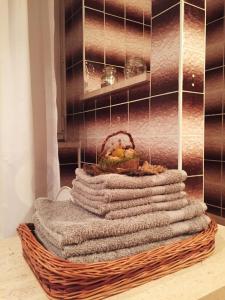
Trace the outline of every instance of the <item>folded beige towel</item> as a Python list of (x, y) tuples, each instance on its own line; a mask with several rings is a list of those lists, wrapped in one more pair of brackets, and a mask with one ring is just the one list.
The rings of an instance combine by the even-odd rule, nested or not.
[(102, 189), (130, 189), (150, 187), (157, 186), (170, 185), (168, 184), (178, 183), (186, 180), (187, 176), (187, 172), (180, 170), (167, 170), (160, 174), (149, 176), (133, 177), (125, 175), (115, 174), (105, 174), (92, 177), (92, 176), (86, 174), (84, 170), (77, 168), (75, 172), (77, 178), (82, 182), (88, 186), (93, 188)]
[(40, 199), (35, 200), (35, 207), (36, 211), (33, 217), (33, 222), (37, 228), (41, 225), (45, 230), (47, 237), (54, 244), (58, 246), (80, 243), (86, 240), (122, 235), (150, 228), (161, 226), (165, 226), (172, 223), (190, 219), (194, 217), (202, 215), (207, 208), (205, 204), (201, 202), (192, 203), (181, 209), (172, 211), (166, 211), (150, 213), (123, 219), (113, 220), (107, 220), (91, 213), (77, 206), (71, 201), (54, 201), (38, 198)]
[[(77, 192), (72, 191), (71, 194), (73, 199), (74, 199), (78, 198), (81, 202), (82, 200), (83, 205), (86, 205), (91, 208), (87, 210), (96, 213), (100, 215), (104, 215), (109, 212), (111, 211), (129, 208), (153, 203), (164, 202), (184, 199), (186, 196), (186, 192), (183, 191), (175, 193), (161, 195), (157, 195), (148, 197), (133, 199), (125, 201), (116, 201), (107, 203), (100, 201), (94, 201), (90, 199), (83, 193), (76, 191)], [(90, 209), (93, 208), (93, 210)]]
[(90, 188), (77, 180), (76, 180), (74, 181), (73, 182), (73, 186), (72, 191), (74, 192), (83, 193), (83, 195), (94, 201), (110, 202), (122, 200), (129, 200), (133, 199), (158, 195), (174, 193), (182, 191), (185, 189), (185, 185), (182, 181), (182, 183), (178, 183), (167, 185), (161, 186), (157, 186), (145, 188), (135, 189), (99, 189), (94, 189)]
[[(107, 219), (119, 219), (127, 217), (135, 216), (151, 212), (167, 210), (174, 210), (182, 208), (189, 204), (189, 200), (185, 198), (180, 199), (172, 201), (162, 202), (151, 203), (144, 205), (140, 205), (123, 209), (121, 209), (110, 211), (106, 211), (107, 207), (107, 204), (101, 203), (98, 208), (94, 207), (90, 205), (88, 199), (77, 193), (74, 193), (73, 202), (78, 205), (89, 211), (98, 215), (104, 216)], [(122, 201), (125, 202), (130, 202), (128, 201)], [(90, 200), (90, 202), (94, 202), (92, 201)]]
[[(72, 256), (68, 258), (66, 258), (66, 260), (77, 263), (92, 263), (104, 261), (109, 261), (118, 259), (124, 257), (128, 257), (136, 254), (154, 249), (158, 247), (168, 245), (173, 243), (182, 241), (186, 239), (195, 236), (192, 234), (190, 235), (185, 235), (165, 240), (157, 242), (143, 244), (141, 245), (128, 248), (124, 248), (107, 252), (95, 253), (94, 254), (82, 255)], [(61, 257), (61, 251), (47, 240), (45, 238), (43, 241), (41, 237), (37, 235), (38, 239), (42, 242), (46, 249), (60, 257)]]
[[(211, 219), (205, 215), (201, 215), (203, 216), (193, 218), (189, 220), (184, 221), (175, 223), (160, 227), (152, 228), (121, 236), (110, 237), (106, 238), (94, 239), (79, 244), (64, 246), (60, 248), (48, 241), (47, 235), (42, 227), (38, 227), (35, 231), (40, 240), (44, 243), (48, 242), (53, 246), (48, 249), (54, 252), (58, 255), (62, 257), (67, 258), (73, 256), (85, 255), (104, 252), (109, 252), (109, 251), (132, 247), (144, 244), (163, 240), (182, 235), (187, 234), (191, 234), (199, 232), (208, 228)], [(58, 249), (54, 249), (55, 246)]]

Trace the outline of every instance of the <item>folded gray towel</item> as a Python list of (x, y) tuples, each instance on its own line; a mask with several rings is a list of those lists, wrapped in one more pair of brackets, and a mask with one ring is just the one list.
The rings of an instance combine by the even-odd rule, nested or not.
[[(88, 199), (77, 193), (74, 193), (73, 202), (78, 205), (89, 211), (98, 215), (104, 216), (107, 219), (119, 219), (127, 217), (135, 216), (151, 212), (167, 210), (174, 210), (182, 208), (189, 204), (189, 200), (185, 198), (172, 201), (163, 202), (149, 203), (149, 204), (132, 207), (110, 211), (106, 212), (106, 207), (103, 202), (101, 207), (100, 205), (98, 208), (94, 207), (88, 203)], [(125, 202), (130, 202), (128, 201), (122, 201)], [(94, 202), (92, 201), (90, 200), (90, 202)]]
[(82, 193), (91, 200), (96, 201), (109, 202), (125, 200), (129, 200), (133, 199), (158, 195), (174, 193), (182, 191), (185, 189), (185, 185), (182, 181), (182, 183), (169, 184), (171, 185), (158, 186), (136, 189), (100, 189), (94, 189), (90, 188), (77, 180), (76, 180), (74, 181), (73, 182), (73, 186), (72, 191), (75, 192)]
[(114, 250), (132, 247), (144, 244), (163, 240), (182, 235), (187, 234), (191, 234), (199, 232), (208, 228), (211, 219), (205, 215), (201, 215), (203, 216), (193, 218), (189, 220), (184, 221), (175, 223), (160, 227), (152, 228), (121, 236), (110, 237), (106, 238), (94, 239), (79, 244), (64, 246), (61, 248), (58, 247), (49, 242), (44, 230), (41, 226), (35, 229), (37, 235), (41, 241), (46, 244), (48, 242), (53, 246), (48, 249), (54, 252), (58, 255), (62, 257), (67, 258), (73, 256), (85, 255), (104, 252), (108, 252)]
[(205, 204), (201, 202), (192, 203), (181, 209), (172, 211), (166, 211), (150, 213), (123, 219), (113, 220), (107, 220), (105, 219), (90, 213), (80, 207), (75, 206), (72, 201), (54, 201), (38, 198), (40, 199), (35, 200), (35, 207), (36, 211), (33, 217), (33, 222), (37, 228), (41, 225), (45, 230), (47, 236), (50, 241), (52, 240), (54, 244), (59, 246), (80, 243), (86, 240), (122, 235), (150, 228), (161, 226), (165, 226), (169, 224), (193, 218), (193, 217), (202, 215), (207, 208)]
[(92, 177), (86, 174), (84, 170), (77, 168), (75, 172), (78, 179), (83, 183), (92, 188), (103, 189), (130, 189), (150, 187), (157, 186), (170, 185), (168, 184), (178, 183), (186, 180), (187, 176), (186, 172), (182, 170), (167, 170), (160, 174), (149, 176), (135, 177), (131, 177), (126, 175), (114, 174), (105, 174)]
[(88, 196), (84, 194), (84, 193), (76, 191), (77, 192), (72, 191), (71, 194), (73, 199), (71, 200), (78, 198), (82, 203), (90, 208), (91, 209), (87, 209), (92, 212), (100, 215), (104, 215), (109, 212), (111, 211), (129, 208), (153, 203), (164, 202), (184, 199), (186, 196), (186, 192), (183, 191), (175, 193), (161, 195), (157, 195), (148, 197), (133, 199), (125, 201), (116, 201), (107, 203), (100, 201), (94, 201), (86, 197)]

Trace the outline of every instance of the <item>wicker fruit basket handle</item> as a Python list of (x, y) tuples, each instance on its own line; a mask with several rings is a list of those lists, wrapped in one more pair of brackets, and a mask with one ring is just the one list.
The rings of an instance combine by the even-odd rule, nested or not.
[(105, 140), (103, 142), (100, 153), (100, 157), (103, 153), (105, 148), (105, 146), (107, 142), (110, 138), (119, 134), (123, 134), (128, 136), (132, 145), (132, 148), (135, 149), (135, 146), (134, 141), (131, 134), (125, 131), (121, 131), (123, 130), (116, 132), (111, 134), (107, 136)]

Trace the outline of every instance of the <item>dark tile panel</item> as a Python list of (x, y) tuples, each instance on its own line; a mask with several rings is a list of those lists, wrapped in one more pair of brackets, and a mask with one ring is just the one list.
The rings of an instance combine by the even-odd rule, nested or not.
[(204, 144), (203, 137), (202, 135), (200, 136), (183, 136), (182, 149), (182, 168), (186, 171), (188, 175), (199, 175), (203, 174), (203, 160)]
[(79, 140), (81, 148), (81, 161), (84, 161), (84, 149), (86, 141), (86, 135), (84, 119), (84, 113), (82, 113), (78, 114), (75, 118), (75, 126), (77, 121), (79, 125)]
[(104, 0), (84, 0), (84, 5), (88, 7), (103, 11), (104, 9)]
[(151, 49), (151, 27), (148, 26), (144, 26), (144, 43), (143, 54), (143, 58), (146, 64), (147, 70), (148, 71), (150, 71), (150, 65)]
[(160, 13), (174, 5), (181, 2), (179, 1), (181, 0), (152, 0), (152, 16), (154, 16)]
[(77, 168), (77, 164), (66, 164), (64, 165), (60, 165), (60, 185), (63, 186), (67, 186), (72, 187), (72, 181), (75, 177), (75, 169)]
[(222, 142), (222, 116), (206, 116), (205, 119), (205, 159), (217, 160), (221, 160)]
[(152, 9), (152, 1), (150, 0), (143, 0), (144, 14), (144, 24), (149, 25), (151, 25), (151, 21)]
[[(222, 156), (223, 161), (225, 161), (225, 114), (223, 116), (223, 128), (222, 143), (222, 147), (223, 151)], [(225, 110), (225, 105), (224, 108)], [(225, 111), (223, 112), (225, 113)]]
[(132, 86), (129, 90), (129, 101), (145, 98), (148, 98), (150, 95), (150, 84), (148, 83), (140, 85), (133, 87)]
[(138, 2), (135, 0), (128, 0), (130, 1), (126, 1), (126, 18), (132, 20), (143, 23), (144, 15), (144, 1), (138, 1)]
[(77, 147), (70, 143), (59, 143), (59, 149), (58, 153), (59, 157), (59, 162), (60, 164), (77, 163), (78, 161), (78, 151)]
[(188, 199), (192, 200), (203, 201), (203, 176), (198, 176), (194, 177), (188, 177), (186, 181), (185, 181), (187, 196), (188, 194)]
[(209, 161), (205, 161), (204, 167), (205, 169), (205, 185), (204, 183), (205, 191), (205, 199), (206, 203), (221, 207), (221, 166), (222, 168), (221, 162)]
[[(222, 207), (225, 208), (225, 162), (222, 162), (222, 187), (221, 185), (222, 193)], [(224, 215), (225, 217), (225, 214)]]
[(178, 93), (172, 93), (174, 94), (170, 94), (151, 98), (150, 109), (150, 132), (151, 136), (156, 136), (160, 135), (164, 136), (169, 135), (177, 136), (178, 139)]
[(125, 28), (124, 19), (118, 18), (114, 16), (106, 15), (105, 18), (105, 48), (106, 64), (110, 64), (120, 66), (124, 66), (125, 62)]
[(84, 115), (85, 130), (87, 141), (88, 143), (89, 139), (93, 139), (96, 135), (96, 124), (95, 115), (95, 111), (88, 111), (90, 112), (85, 112)]
[(151, 94), (155, 95), (178, 90), (178, 81), (179, 59), (179, 29), (180, 25), (179, 16), (179, 6), (175, 6), (175, 7), (153, 19), (152, 28), (152, 38), (151, 61)]
[(176, 135), (172, 136), (162, 136), (158, 137), (158, 136), (151, 137), (150, 141), (149, 139), (150, 149), (151, 163), (154, 164), (159, 164), (164, 166), (168, 168), (177, 169), (178, 167), (178, 137), (179, 136)]
[(83, 112), (84, 108), (84, 101), (83, 101), (79, 99), (77, 100), (79, 101), (75, 101), (74, 106), (74, 113)]
[(223, 19), (214, 22), (208, 25), (207, 24), (206, 33), (206, 69), (213, 68), (223, 65), (223, 61), (224, 41), (224, 21)]
[(207, 23), (215, 20), (224, 16), (224, 0), (213, 0), (215, 1), (210, 0), (206, 0), (206, 7)]
[(75, 137), (74, 124), (74, 116), (72, 115), (67, 115), (66, 118), (66, 139), (65, 137), (66, 142), (71, 142), (75, 141)]
[(95, 109), (95, 99), (91, 98), (92, 99), (88, 99), (84, 101), (84, 111), (91, 110)]
[(98, 108), (110, 106), (110, 96), (109, 94), (107, 95), (103, 95), (96, 98), (96, 108)]
[(207, 211), (209, 213), (216, 215), (221, 216), (221, 208), (212, 206), (206, 203), (208, 208)]
[(203, 136), (204, 132), (204, 105), (203, 94), (188, 93), (184, 92), (183, 94), (182, 113), (182, 134), (187, 136), (188, 135), (196, 135)]
[(217, 69), (211, 70), (206, 72), (205, 95), (205, 114), (217, 114), (222, 113), (222, 106), (224, 95), (223, 71), (223, 68), (219, 68)]
[(128, 130), (128, 104), (121, 104), (123, 105), (112, 106), (111, 109), (111, 132), (115, 132), (121, 130)]
[(84, 81), (85, 92), (88, 92), (102, 88), (101, 87), (101, 78), (103, 73), (104, 65), (104, 64), (99, 63), (95, 63), (87, 61), (85, 65), (85, 83)]
[(85, 11), (85, 29), (84, 27), (85, 35), (84, 33), (85, 39), (85, 56), (87, 60), (90, 60), (100, 62), (104, 62), (104, 14), (101, 12), (96, 11), (86, 8)]
[(72, 16), (75, 12), (76, 14), (76, 11), (82, 8), (82, 0), (71, 0), (71, 6)]
[(136, 145), (136, 143), (138, 138), (142, 140), (149, 140), (150, 138), (149, 123), (149, 108), (150, 100), (148, 99), (144, 99), (146, 100), (142, 100), (129, 103), (129, 130), (131, 133), (134, 139)]
[(96, 164), (97, 161), (96, 160), (97, 156), (96, 158), (96, 138), (88, 138), (85, 146), (85, 162), (88, 163), (92, 163)]
[(72, 12), (71, 5), (71, 0), (64, 0), (64, 11), (65, 23), (71, 16), (71, 10)]
[(109, 14), (115, 15), (120, 17), (124, 17), (125, 15), (125, 0), (112, 0), (114, 1), (109, 0), (105, 0), (105, 12)]
[(143, 24), (141, 24), (126, 20), (126, 45), (126, 59), (128, 59), (131, 57), (143, 57), (144, 41), (144, 39)]
[(100, 146), (103, 141), (111, 131), (110, 124), (110, 107), (106, 108), (104, 108), (102, 109), (96, 110), (96, 137), (100, 139), (96, 141), (96, 145), (99, 146)]
[(140, 164), (141, 164), (145, 161), (151, 162), (150, 161), (150, 157), (149, 144), (149, 139), (147, 139), (142, 136), (136, 136), (132, 134), (135, 140), (135, 148), (139, 156), (140, 160)]
[(111, 105), (116, 104), (121, 104), (119, 103), (127, 102), (128, 100), (128, 91), (126, 90), (121, 90), (123, 91), (116, 92), (111, 94)]
[(200, 7), (201, 8), (205, 8), (205, 0), (187, 0), (185, 1), (196, 6)]

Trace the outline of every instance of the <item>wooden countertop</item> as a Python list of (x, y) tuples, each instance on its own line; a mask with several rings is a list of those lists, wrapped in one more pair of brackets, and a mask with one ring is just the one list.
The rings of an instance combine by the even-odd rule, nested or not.
[[(216, 249), (213, 255), (204, 261), (193, 266), (138, 287), (121, 294), (111, 297), (110, 300), (162, 300), (214, 300), (225, 300), (225, 227), (220, 225), (216, 239)], [(0, 300), (44, 300), (48, 299), (44, 292), (23, 258), (19, 238), (16, 236), (11, 238), (5, 239), (0, 241), (0, 264), (1, 268), (0, 279)]]

